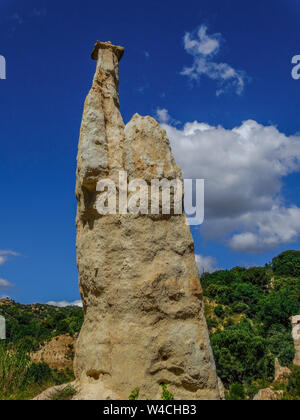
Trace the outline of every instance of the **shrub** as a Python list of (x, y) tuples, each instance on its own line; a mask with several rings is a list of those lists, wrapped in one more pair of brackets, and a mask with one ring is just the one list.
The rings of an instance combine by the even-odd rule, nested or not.
[(215, 315), (220, 318), (224, 318), (225, 316), (225, 312), (222, 306), (223, 305), (217, 305), (214, 310)]
[(292, 370), (292, 374), (289, 378), (287, 386), (287, 390), (284, 395), (283, 399), (294, 400), (300, 400), (300, 367), (299, 367), (294, 366)]
[(211, 335), (211, 342), (216, 362), (218, 373), (224, 384), (232, 384), (236, 382), (250, 381), (259, 378), (266, 378), (272, 375), (274, 370), (274, 360), (271, 355), (267, 353), (267, 341), (253, 328), (249, 322), (243, 321), (236, 325), (227, 328), (223, 331), (218, 331)]
[(300, 277), (300, 251), (291, 250), (293, 251), (287, 251), (282, 253), (278, 256), (273, 259), (271, 266), (275, 274), (278, 275), (297, 277)]
[(245, 400), (246, 397), (243, 385), (238, 383), (235, 383), (231, 385), (228, 393), (226, 397), (227, 400)]
[(34, 384), (32, 383), (42, 384), (43, 382), (51, 380), (52, 376), (51, 370), (49, 366), (45, 363), (41, 362), (43, 363), (34, 363), (29, 366), (26, 373), (24, 381), (25, 384)]
[(174, 400), (174, 395), (167, 389), (167, 385), (163, 383), (161, 384), (162, 390), (162, 400)]

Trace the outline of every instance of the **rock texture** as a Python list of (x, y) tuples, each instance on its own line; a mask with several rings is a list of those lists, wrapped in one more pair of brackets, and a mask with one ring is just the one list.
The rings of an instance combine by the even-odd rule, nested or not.
[(288, 376), (290, 376), (292, 372), (291, 371), (289, 368), (281, 366), (278, 359), (276, 357), (275, 362), (275, 382), (280, 381), (286, 381), (288, 380)]
[(274, 390), (270, 388), (266, 388), (259, 391), (257, 395), (255, 396), (253, 400), (262, 401), (271, 401), (282, 400), (283, 396), (283, 391), (274, 391)]
[(181, 170), (175, 163), (166, 133), (153, 118), (135, 115), (125, 128), (119, 109), (118, 87), (119, 79), (119, 61), (123, 54), (123, 48), (98, 41), (91, 57), (98, 61), (92, 88), (85, 102), (79, 144), (76, 194), (78, 202), (77, 225), (77, 256), (80, 290), (83, 302), (85, 318), (76, 347), (75, 362), (75, 375), (82, 385), (81, 398), (88, 393), (88, 387), (110, 389), (114, 398), (127, 399), (133, 389), (140, 387), (140, 398), (160, 399), (161, 395), (160, 383), (164, 382), (177, 399), (220, 399), (218, 380), (203, 310), (203, 298), (194, 253), (193, 240), (184, 215), (134, 215), (120, 214), (100, 216), (96, 209), (97, 192), (95, 187), (100, 179), (107, 178), (119, 183), (119, 171), (128, 171), (128, 181), (134, 178), (142, 178), (148, 183), (154, 178), (181, 179)]
[(55, 386), (47, 389), (33, 399), (33, 400), (40, 401), (44, 401), (53, 400), (56, 394), (61, 392), (65, 390), (67, 388), (71, 386), (75, 391), (77, 390), (76, 386), (78, 386), (75, 381), (67, 384), (66, 384)]
[(38, 351), (31, 354), (30, 357), (32, 362), (36, 363), (43, 362), (47, 364), (50, 368), (59, 370), (63, 370), (67, 368), (72, 369), (73, 365), (74, 351), (75, 339), (68, 334), (55, 337), (48, 342), (44, 345)]
[(295, 352), (294, 365), (299, 366), (300, 366), (300, 315), (298, 315), (292, 317), (292, 333), (294, 342)]

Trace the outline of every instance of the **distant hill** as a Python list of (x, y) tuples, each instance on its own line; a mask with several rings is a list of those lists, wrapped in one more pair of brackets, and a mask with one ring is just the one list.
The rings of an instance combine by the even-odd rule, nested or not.
[(83, 321), (83, 312), (81, 308), (75, 306), (71, 306), (63, 308), (41, 304), (23, 305), (15, 302), (8, 299), (0, 300), (0, 315), (5, 317), (7, 325), (7, 343), (14, 343), (14, 345), (22, 345), (29, 351), (37, 350), (40, 344), (58, 335), (67, 334), (73, 335), (79, 332)]
[(213, 350), (219, 375), (227, 388), (237, 389), (237, 383), (245, 397), (252, 397), (261, 387), (265, 387), (274, 380), (274, 362), (276, 357), (284, 367), (292, 364), (294, 357), (294, 345), (291, 332), (291, 316), (300, 314), (300, 251), (287, 251), (274, 258), (272, 262), (264, 267), (255, 267), (247, 269), (240, 267), (236, 267), (231, 270), (223, 270), (210, 274), (203, 274), (201, 281), (205, 298), (205, 311)]

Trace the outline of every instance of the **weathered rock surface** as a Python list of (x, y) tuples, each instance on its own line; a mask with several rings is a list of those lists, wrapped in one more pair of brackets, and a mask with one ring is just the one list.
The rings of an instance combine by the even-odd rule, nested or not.
[(274, 390), (270, 388), (267, 388), (260, 390), (258, 393), (254, 398), (254, 400), (263, 401), (271, 401), (282, 400), (283, 396), (283, 391), (274, 391)]
[(53, 338), (38, 350), (30, 355), (31, 361), (35, 363), (43, 362), (47, 364), (50, 368), (59, 370), (63, 370), (67, 368), (72, 369), (73, 365), (74, 352), (75, 338), (68, 334), (64, 334)]
[(289, 368), (281, 366), (278, 359), (276, 357), (275, 362), (275, 382), (278, 381), (286, 381), (288, 377), (289, 376), (290, 376), (292, 372), (291, 371)]
[(76, 390), (76, 386), (78, 386), (75, 381), (67, 384), (66, 384), (55, 386), (47, 389), (33, 399), (34, 400), (38, 401), (42, 401), (53, 400), (56, 394), (63, 391), (70, 386)]
[(80, 290), (83, 301), (85, 320), (76, 345), (75, 364), (75, 374), (82, 386), (81, 399), (90, 392), (87, 387), (106, 389), (116, 398), (127, 399), (133, 389), (140, 387), (140, 398), (160, 399), (161, 393), (160, 383), (164, 382), (177, 399), (220, 399), (218, 380), (203, 310), (203, 298), (194, 253), (193, 240), (184, 214), (176, 215), (136, 215), (120, 214), (100, 216), (96, 209), (97, 192), (95, 187), (100, 179), (107, 178), (119, 182), (119, 171), (127, 171), (129, 180), (140, 177), (149, 183), (154, 178), (181, 179), (181, 172), (174, 160), (166, 133), (153, 118), (135, 115), (125, 128), (119, 109), (118, 87), (119, 77), (119, 60), (123, 54), (124, 48), (98, 42), (91, 56), (98, 61), (92, 89), (86, 98), (79, 142), (76, 194), (78, 200), (77, 227), (77, 256)]
[(62, 392), (71, 387), (72, 391), (73, 389), (75, 394), (70, 397), (71, 400), (102, 400), (113, 401), (119, 399), (117, 395), (110, 390), (106, 388), (104, 384), (100, 382), (94, 383), (89, 383), (88, 381), (84, 383), (78, 381), (74, 381), (69, 383), (48, 388), (33, 399), (34, 400), (42, 401), (53, 400), (57, 394)]
[(299, 366), (300, 366), (300, 315), (298, 315), (292, 317), (292, 333), (294, 342), (295, 352), (294, 365)]

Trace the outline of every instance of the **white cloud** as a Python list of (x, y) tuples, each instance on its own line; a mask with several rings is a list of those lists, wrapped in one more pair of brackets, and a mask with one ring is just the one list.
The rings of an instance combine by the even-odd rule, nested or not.
[(161, 124), (169, 124), (176, 125), (181, 124), (181, 122), (174, 119), (170, 116), (168, 110), (163, 108), (164, 109), (157, 108), (156, 113), (156, 117)]
[(74, 306), (83, 307), (82, 302), (81, 300), (77, 300), (72, 302), (62, 301), (50, 301), (46, 303), (47, 305), (60, 307), (62, 308), (70, 306)]
[[(296, 207), (296, 206), (288, 208), (275, 206), (268, 212), (259, 212), (255, 215), (256, 219), (256, 232), (247, 231), (242, 233), (234, 234), (228, 241), (229, 246), (234, 250), (244, 252), (258, 252), (274, 248), (282, 244), (286, 244), (297, 240), (300, 233), (300, 208)], [(248, 220), (244, 220), (243, 224), (245, 228), (251, 229), (251, 225), (254, 221), (249, 218)]]
[(0, 256), (0, 266), (4, 265), (7, 260), (7, 257), (3, 256)]
[(14, 251), (10, 250), (0, 250), (0, 255), (11, 256), (20, 256), (20, 254)]
[(4, 265), (7, 261), (9, 256), (20, 256), (20, 254), (14, 251), (10, 250), (0, 250), (0, 266)]
[(170, 122), (171, 118), (167, 109), (163, 109), (157, 108), (156, 113), (156, 117), (157, 115), (158, 121), (162, 124), (166, 124)]
[(8, 281), (4, 279), (0, 278), (0, 290), (4, 290), (5, 289), (14, 287), (14, 285)]
[(247, 252), (261, 252), (297, 240), (300, 233), (300, 209), (296, 206), (286, 206), (282, 192), (282, 184), (285, 176), (300, 171), (300, 136), (287, 136), (274, 126), (264, 126), (252, 120), (247, 120), (239, 127), (228, 130), (221, 126), (215, 127), (197, 121), (185, 124), (182, 130), (168, 124), (162, 124), (168, 134), (176, 161), (181, 166), (185, 178), (192, 178), (205, 179), (205, 221), (201, 228), (202, 234), (207, 238), (220, 240), (236, 251)]
[(195, 255), (197, 265), (199, 270), (200, 275), (204, 274), (202, 272), (211, 273), (218, 270), (217, 265), (217, 260), (213, 257), (209, 256), (205, 256), (198, 254)]
[(212, 60), (214, 57), (220, 50), (222, 38), (221, 34), (217, 34), (207, 35), (207, 25), (201, 25), (196, 33), (191, 33), (187, 32), (184, 36), (184, 48), (187, 53), (193, 56), (193, 63), (191, 67), (185, 67), (180, 74), (188, 77), (193, 80), (199, 80), (204, 75), (219, 82), (219, 87), (216, 93), (219, 96), (230, 88), (234, 88), (237, 94), (239, 95), (243, 92), (245, 83), (245, 73), (235, 69), (226, 63), (218, 63)]

